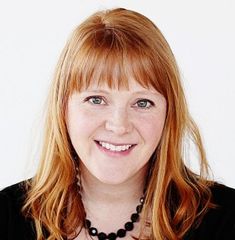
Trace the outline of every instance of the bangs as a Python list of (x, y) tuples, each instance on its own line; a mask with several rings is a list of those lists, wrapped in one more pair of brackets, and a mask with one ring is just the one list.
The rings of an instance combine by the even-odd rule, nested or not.
[(97, 31), (86, 39), (83, 42), (78, 48), (71, 64), (69, 84), (70, 92), (76, 91), (80, 91), (83, 89), (87, 89), (90, 85), (95, 84), (99, 86), (106, 85), (110, 88), (121, 89), (129, 89), (129, 80), (133, 79), (139, 83), (143, 87), (148, 88), (153, 87), (162, 94), (162, 89), (160, 89), (161, 84), (158, 82), (162, 80), (161, 66), (159, 68), (159, 60), (154, 57), (150, 50), (150, 47), (148, 46), (140, 39), (122, 32), (118, 32), (113, 29), (106, 29), (102, 31)]

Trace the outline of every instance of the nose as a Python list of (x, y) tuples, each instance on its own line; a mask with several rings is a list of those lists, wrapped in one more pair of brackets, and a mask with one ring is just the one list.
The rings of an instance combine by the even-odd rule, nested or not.
[(105, 124), (105, 128), (109, 131), (111, 131), (117, 135), (122, 135), (128, 133), (132, 131), (132, 125), (126, 109), (124, 108), (115, 108), (110, 114), (109, 118), (106, 120)]

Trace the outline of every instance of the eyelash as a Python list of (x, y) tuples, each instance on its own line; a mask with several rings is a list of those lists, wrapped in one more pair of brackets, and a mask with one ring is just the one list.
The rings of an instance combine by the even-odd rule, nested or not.
[[(155, 106), (154, 102), (150, 100), (146, 99), (141, 99), (137, 101), (134, 105), (134, 107), (136, 107), (142, 109), (148, 109), (154, 106)], [(93, 105), (104, 105), (105, 103), (105, 101), (103, 97), (101, 96), (90, 96), (86, 98), (85, 98), (84, 102), (88, 102)], [(137, 104), (141, 102), (147, 102), (147, 106), (145, 107), (139, 107)], [(95, 103), (91, 101), (95, 99), (97, 99), (101, 100), (101, 102), (103, 101), (104, 103), (100, 104), (102, 103)]]
[(90, 100), (94, 99), (98, 99), (104, 102), (105, 102), (103, 97), (99, 96), (90, 96), (86, 98), (85, 98), (84, 102), (89, 102), (90, 104), (97, 105), (105, 105), (103, 104), (98, 104), (94, 103), (91, 101)]

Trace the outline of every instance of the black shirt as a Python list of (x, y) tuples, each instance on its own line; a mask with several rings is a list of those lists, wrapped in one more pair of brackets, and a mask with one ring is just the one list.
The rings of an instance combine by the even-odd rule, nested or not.
[[(219, 206), (218, 208), (209, 210), (204, 217), (202, 222), (197, 229), (191, 229), (187, 235), (183, 240), (235, 240), (235, 189), (230, 188), (220, 184), (216, 184), (211, 188), (213, 197), (213, 202)], [(6, 188), (0, 191), (0, 240), (35, 240), (36, 238), (35, 229), (32, 220), (25, 218), (21, 213), (22, 204), (23, 204), (25, 196), (25, 191), (22, 183), (19, 183)]]

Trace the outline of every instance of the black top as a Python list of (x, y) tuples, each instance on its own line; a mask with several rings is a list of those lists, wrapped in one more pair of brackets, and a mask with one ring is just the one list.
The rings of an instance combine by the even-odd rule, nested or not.
[[(206, 214), (200, 226), (196, 229), (192, 229), (184, 240), (235, 240), (235, 189), (230, 188), (220, 184), (216, 184), (211, 188), (213, 196), (213, 202), (220, 206), (216, 209), (210, 209)], [(25, 191), (22, 183), (16, 184), (6, 188), (0, 191), (0, 240), (35, 240), (36, 238), (34, 226), (30, 219), (26, 219), (22, 216), (21, 211), (22, 204), (24, 200), (25, 195)]]

